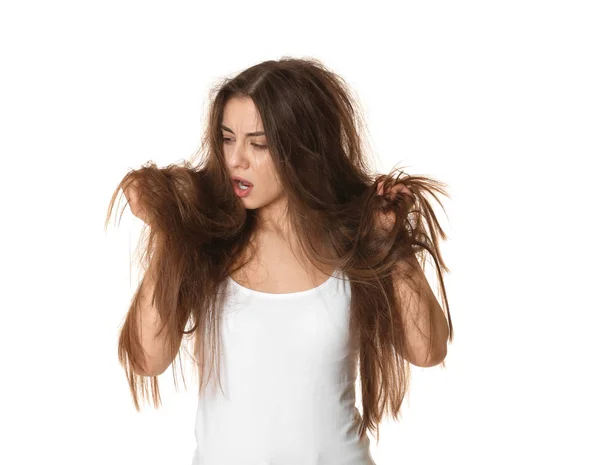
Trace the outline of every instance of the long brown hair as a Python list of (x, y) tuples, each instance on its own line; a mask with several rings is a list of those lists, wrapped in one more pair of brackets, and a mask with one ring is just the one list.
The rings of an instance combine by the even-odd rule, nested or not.
[[(116, 189), (109, 204), (105, 227), (109, 223), (117, 195), (134, 181), (139, 188), (140, 201), (153, 220), (144, 241), (139, 241), (144, 253), (140, 259), (145, 270), (155, 270), (156, 282), (153, 300), (173, 352), (181, 363), (181, 338), (192, 339), (194, 364), (200, 377), (199, 395), (203, 389), (207, 363), (212, 361), (208, 377), (219, 366), (218, 343), (217, 292), (224, 279), (247, 262), (245, 252), (251, 249), (251, 239), (257, 225), (257, 210), (246, 210), (233, 191), (223, 154), (221, 126), (225, 102), (231, 97), (242, 96), (252, 98), (262, 120), (269, 151), (288, 197), (288, 215), (305, 256), (317, 267), (325, 265), (342, 270), (351, 284), (350, 324), (359, 341), (363, 418), (359, 431), (361, 438), (368, 429), (379, 436), (379, 424), (387, 410), (396, 420), (409, 383), (410, 365), (405, 359), (405, 324), (398, 309), (404, 304), (394, 291), (392, 272), (400, 261), (416, 256), (423, 267), (426, 251), (434, 260), (449, 327), (449, 341), (453, 340), (453, 329), (442, 274), (449, 271), (440, 255), (438, 239), (447, 239), (425, 194), (446, 194), (440, 182), (427, 177), (405, 175), (397, 168), (384, 177), (386, 194), (395, 182), (401, 182), (414, 193), (417, 202), (411, 207), (403, 196), (378, 196), (376, 182), (381, 175), (374, 173), (367, 160), (364, 127), (358, 103), (345, 81), (317, 60), (285, 57), (260, 63), (220, 82), (211, 92), (207, 125), (198, 152), (199, 162), (186, 161), (159, 169), (153, 161), (127, 173)], [(120, 334), (117, 357), (125, 370), (136, 409), (140, 410), (140, 398), (148, 400), (149, 389), (156, 409), (161, 404), (157, 376), (145, 377), (137, 374), (143, 363), (143, 351), (136, 324), (143, 280), (134, 295)], [(380, 211), (396, 213), (396, 221), (390, 234), (380, 234), (373, 226), (375, 215)]]

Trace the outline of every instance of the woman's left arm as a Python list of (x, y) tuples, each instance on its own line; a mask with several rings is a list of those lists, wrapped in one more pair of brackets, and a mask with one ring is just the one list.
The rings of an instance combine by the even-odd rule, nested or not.
[[(439, 364), (445, 359), (447, 351), (447, 344), (449, 332), (446, 317), (435, 295), (430, 286), (424, 273), (414, 254), (408, 261), (402, 261), (397, 264), (398, 274), (394, 281), (394, 286), (397, 297), (397, 301), (402, 303), (399, 310), (404, 323), (407, 353), (404, 358), (414, 365), (422, 367), (431, 367)], [(408, 273), (413, 284), (409, 285), (408, 280), (402, 278)]]
[[(405, 329), (405, 345), (408, 353), (404, 354), (404, 358), (414, 365), (422, 367), (429, 367), (437, 365), (445, 359), (447, 351), (447, 345), (449, 330), (445, 315), (416, 257), (412, 255), (409, 259), (399, 262), (395, 271), (394, 286), (398, 302), (403, 302), (399, 309)], [(409, 203), (414, 204), (414, 197), (411, 191), (402, 183), (398, 183), (391, 188), (392, 197), (398, 194), (407, 195), (410, 200)], [(388, 214), (380, 213), (376, 226), (388, 231), (396, 219), (388, 216), (394, 212)], [(383, 195), (382, 180), (378, 185), (377, 194)], [(406, 279), (407, 275), (411, 279)]]

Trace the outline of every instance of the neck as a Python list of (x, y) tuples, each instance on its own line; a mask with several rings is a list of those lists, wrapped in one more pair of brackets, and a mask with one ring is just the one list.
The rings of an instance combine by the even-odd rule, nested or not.
[(292, 231), (291, 225), (289, 220), (287, 208), (287, 199), (280, 198), (266, 206), (262, 207), (258, 210), (258, 221), (257, 228), (259, 232), (275, 234), (286, 240), (291, 239), (295, 236)]

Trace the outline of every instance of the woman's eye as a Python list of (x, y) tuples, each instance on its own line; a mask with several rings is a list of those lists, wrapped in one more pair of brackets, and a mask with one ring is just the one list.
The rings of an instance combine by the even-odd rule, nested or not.
[[(257, 149), (262, 150), (266, 149), (268, 145), (254, 144), (255, 143), (251, 144), (257, 148)], [(232, 142), (232, 139), (230, 138), (224, 137), (222, 138), (224, 143), (228, 143)]]

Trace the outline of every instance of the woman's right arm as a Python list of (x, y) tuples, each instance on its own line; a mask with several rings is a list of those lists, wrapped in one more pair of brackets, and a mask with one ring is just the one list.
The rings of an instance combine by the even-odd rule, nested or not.
[[(170, 366), (177, 354), (171, 352), (167, 337), (170, 332), (166, 326), (160, 334), (161, 322), (159, 312), (152, 303), (152, 297), (156, 285), (155, 276), (149, 269), (145, 274), (141, 285), (138, 319), (138, 332), (145, 355), (145, 362), (142, 371), (137, 373), (142, 376), (157, 376), (163, 373)], [(138, 184), (134, 182), (125, 189), (124, 193), (133, 214), (150, 226), (150, 221), (140, 201)], [(176, 343), (175, 347), (179, 348), (181, 341), (181, 337)]]
[[(161, 320), (158, 312), (156, 308), (152, 303), (152, 296), (155, 287), (155, 283), (152, 273), (147, 272), (143, 280), (141, 289), (138, 324), (138, 329), (142, 346), (145, 353), (145, 360), (143, 371), (137, 374), (144, 376), (157, 376), (163, 373), (170, 366), (178, 352), (171, 353), (170, 345), (167, 336), (170, 332), (166, 326), (162, 332), (158, 335), (161, 325)], [(176, 343), (175, 347), (179, 348), (181, 341), (181, 337)]]

